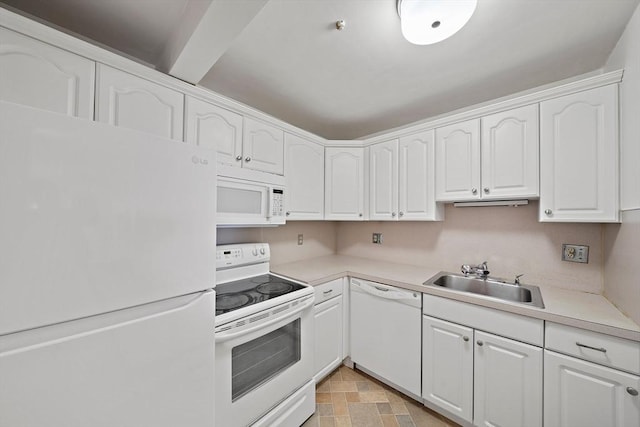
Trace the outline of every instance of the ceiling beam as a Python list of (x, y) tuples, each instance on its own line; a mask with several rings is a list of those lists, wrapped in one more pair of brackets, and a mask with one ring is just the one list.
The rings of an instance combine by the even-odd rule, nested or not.
[(190, 1), (175, 32), (167, 43), (158, 65), (159, 69), (173, 76), (190, 83), (197, 84), (231, 45), (235, 39), (262, 9), (269, 0), (209, 0), (207, 1)]

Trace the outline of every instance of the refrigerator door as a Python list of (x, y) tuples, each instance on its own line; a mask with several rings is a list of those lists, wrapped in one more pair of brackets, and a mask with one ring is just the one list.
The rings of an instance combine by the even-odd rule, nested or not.
[(75, 319), (203, 290), (214, 286), (215, 262), (215, 151), (142, 133), (8, 103), (0, 103), (0, 335)]
[(214, 318), (215, 292), (209, 291), (184, 296), (110, 313), (0, 337), (0, 425), (15, 427), (39, 426), (60, 427), (147, 427), (214, 426)]

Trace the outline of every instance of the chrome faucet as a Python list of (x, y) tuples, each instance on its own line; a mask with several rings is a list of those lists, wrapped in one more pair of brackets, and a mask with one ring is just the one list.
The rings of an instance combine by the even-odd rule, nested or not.
[(525, 274), (520, 274), (515, 276), (514, 284), (519, 286), (521, 285), (520, 281), (520, 277), (521, 277)]
[(473, 267), (466, 264), (461, 266), (461, 272), (466, 276), (473, 273), (479, 278), (486, 279), (490, 273), (486, 260), (484, 262), (478, 265)]

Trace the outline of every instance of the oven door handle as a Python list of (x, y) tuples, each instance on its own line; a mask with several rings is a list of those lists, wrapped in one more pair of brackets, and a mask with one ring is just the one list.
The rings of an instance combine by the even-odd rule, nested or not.
[(240, 330), (233, 330), (218, 332), (216, 332), (214, 338), (216, 342), (222, 342), (227, 341), (236, 337), (250, 333), (259, 330), (295, 316), (296, 315), (313, 305), (313, 298), (308, 298), (308, 300), (304, 302), (294, 310), (289, 312), (284, 313), (281, 315), (277, 315), (270, 319), (263, 322), (259, 322), (250, 328), (240, 328)]

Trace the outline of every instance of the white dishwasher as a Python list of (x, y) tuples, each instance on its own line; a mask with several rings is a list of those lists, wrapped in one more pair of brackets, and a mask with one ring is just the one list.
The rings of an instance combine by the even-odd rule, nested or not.
[(359, 279), (350, 279), (351, 345), (351, 358), (357, 367), (417, 397), (421, 397), (421, 315), (422, 299), (420, 293)]

